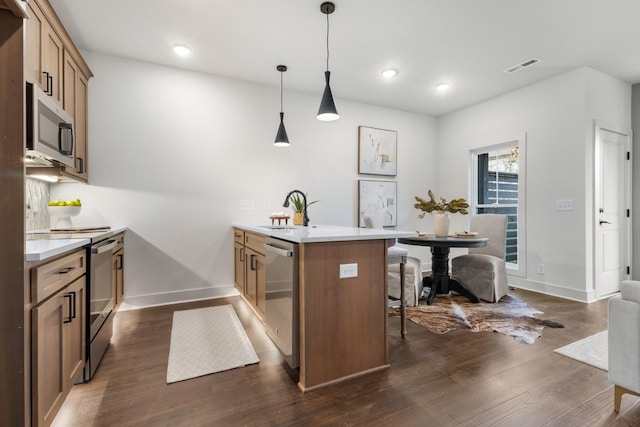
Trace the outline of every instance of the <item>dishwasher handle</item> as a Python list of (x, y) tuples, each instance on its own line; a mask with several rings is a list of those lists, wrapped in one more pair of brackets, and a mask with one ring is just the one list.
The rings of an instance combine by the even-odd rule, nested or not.
[(283, 249), (268, 243), (264, 243), (264, 247), (266, 251), (272, 252), (280, 256), (287, 257), (293, 257), (294, 253), (293, 254), (293, 250)]
[(112, 251), (117, 245), (117, 243), (118, 243), (116, 239), (108, 239), (91, 246), (91, 254), (100, 254), (108, 251)]

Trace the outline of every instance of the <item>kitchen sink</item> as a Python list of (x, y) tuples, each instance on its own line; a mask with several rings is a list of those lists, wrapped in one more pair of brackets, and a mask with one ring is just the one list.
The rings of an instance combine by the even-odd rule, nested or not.
[(258, 227), (267, 229), (276, 230), (287, 230), (292, 229), (301, 228), (301, 226), (289, 225), (259, 225)]

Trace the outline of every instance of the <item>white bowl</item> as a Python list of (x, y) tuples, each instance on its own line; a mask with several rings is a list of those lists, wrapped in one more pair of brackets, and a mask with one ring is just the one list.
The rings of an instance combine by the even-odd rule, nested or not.
[(68, 217), (77, 216), (81, 210), (81, 206), (47, 206), (47, 209), (50, 216), (64, 217)]

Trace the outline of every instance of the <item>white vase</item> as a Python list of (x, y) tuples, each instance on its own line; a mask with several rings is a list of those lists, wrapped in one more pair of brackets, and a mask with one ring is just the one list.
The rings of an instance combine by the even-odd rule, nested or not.
[(435, 212), (432, 214), (433, 218), (433, 227), (434, 233), (436, 237), (444, 237), (448, 236), (449, 232), (450, 222), (450, 218), (449, 214), (442, 212)]

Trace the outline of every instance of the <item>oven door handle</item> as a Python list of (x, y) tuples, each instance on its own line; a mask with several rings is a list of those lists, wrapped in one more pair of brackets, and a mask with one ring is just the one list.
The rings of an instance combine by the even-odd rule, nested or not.
[(112, 251), (117, 245), (117, 239), (109, 239), (92, 246), (91, 247), (91, 254), (100, 254), (105, 252)]

